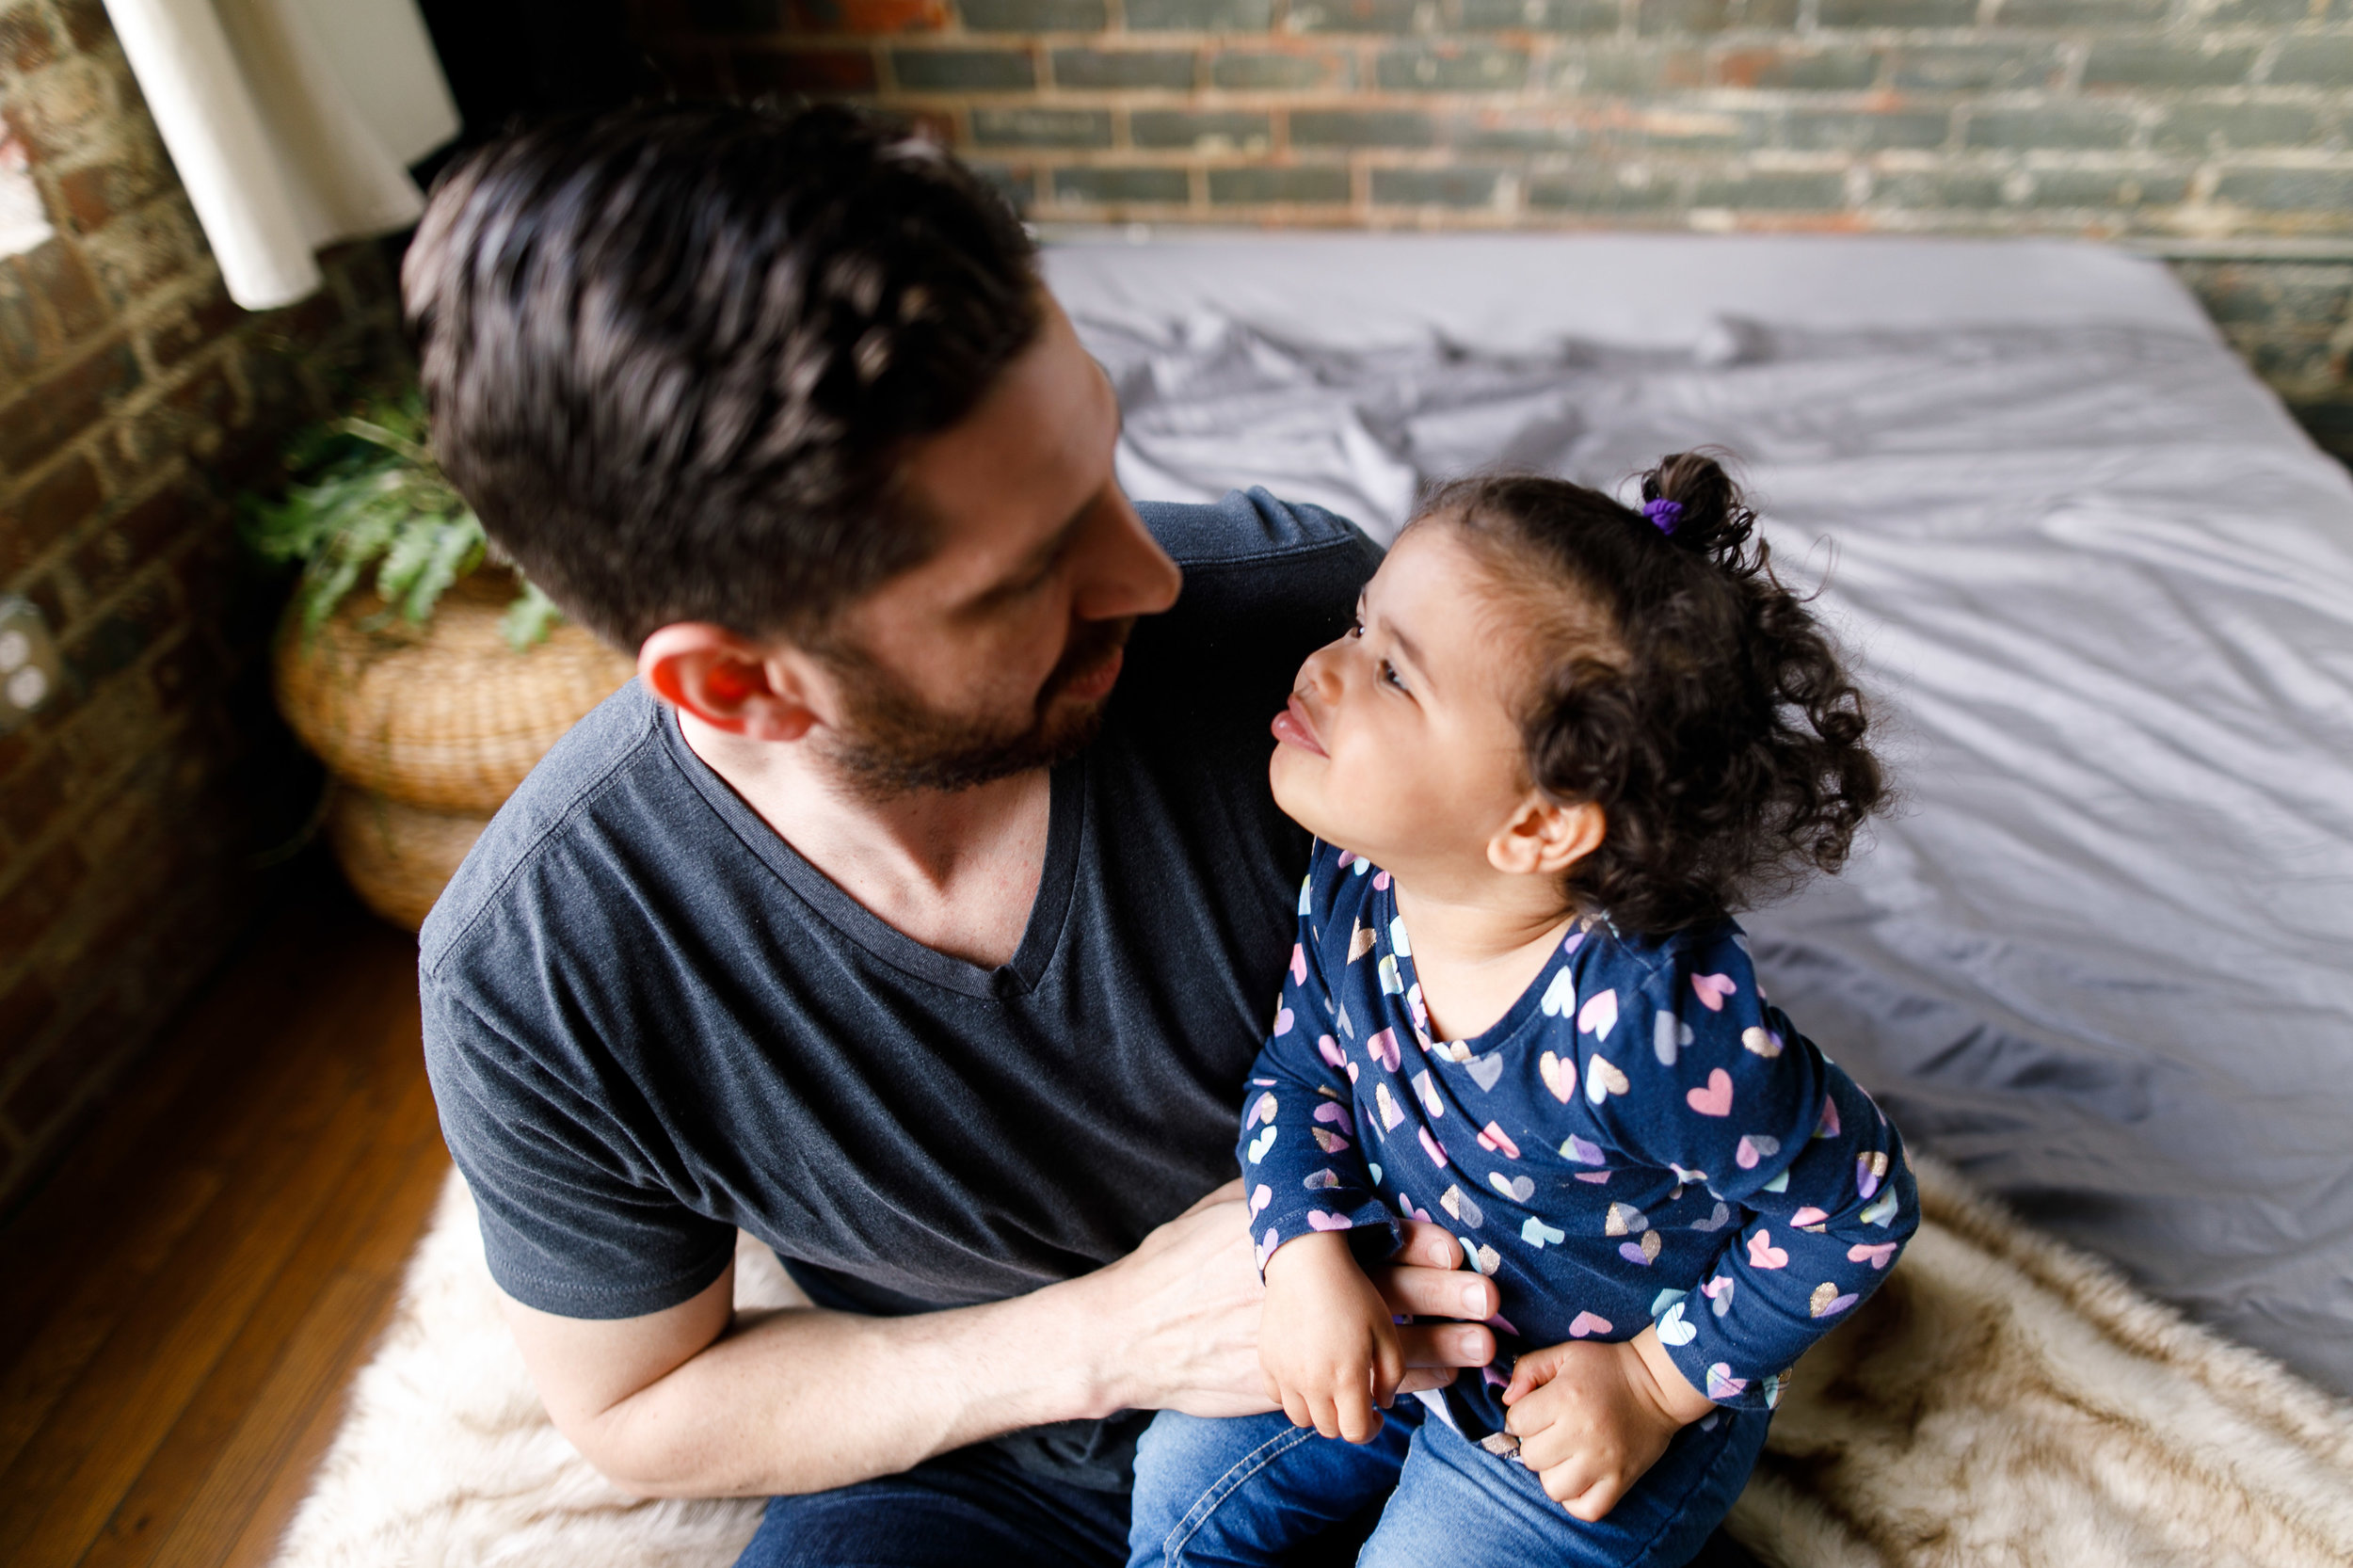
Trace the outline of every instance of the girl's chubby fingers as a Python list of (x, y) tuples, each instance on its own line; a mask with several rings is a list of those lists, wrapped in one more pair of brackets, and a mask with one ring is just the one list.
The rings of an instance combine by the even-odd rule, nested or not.
[(1280, 1394), (1281, 1402), (1287, 1417), (1296, 1427), (1311, 1427), (1315, 1425), (1313, 1415), (1307, 1400), (1296, 1390), (1285, 1387)]
[[(1582, 1490), (1566, 1496), (1555, 1492), (1547, 1485), (1547, 1493), (1556, 1498), (1571, 1515), (1588, 1524), (1599, 1522), (1614, 1509), (1627, 1488), (1621, 1479), (1613, 1474), (1607, 1474), (1584, 1486)], [(1577, 1483), (1572, 1480), (1563, 1482), (1563, 1489)]]
[(1339, 1435), (1350, 1444), (1367, 1443), (1379, 1431), (1383, 1416), (1371, 1403), (1368, 1390), (1355, 1390), (1341, 1394), (1337, 1400), (1337, 1416)]
[(1516, 1360), (1511, 1381), (1500, 1398), (1507, 1407), (1516, 1404), (1519, 1400), (1552, 1381), (1559, 1373), (1566, 1358), (1563, 1347), (1554, 1346), (1526, 1352)]

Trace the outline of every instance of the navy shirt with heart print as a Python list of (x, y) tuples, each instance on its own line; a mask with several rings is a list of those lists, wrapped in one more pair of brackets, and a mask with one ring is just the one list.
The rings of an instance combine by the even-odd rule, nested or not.
[(1501, 1289), (1497, 1362), (1464, 1373), (1445, 1395), (1449, 1414), (1474, 1438), (1504, 1429), (1500, 1390), (1518, 1352), (1575, 1339), (1628, 1340), (1651, 1321), (1690, 1384), (1727, 1407), (1770, 1408), (1800, 1354), (1874, 1290), (1917, 1224), (1917, 1197), (1897, 1132), (1865, 1094), (1761, 994), (1742, 933), (1731, 920), (1654, 939), (1620, 935), (1607, 920), (1578, 919), (1542, 972), (1498, 1022), (1472, 1040), (1433, 1042), (1389, 876), (1347, 852), (1318, 844), (1300, 895), (1298, 946), (1245, 1104), (1241, 1148), (1258, 1258), (1310, 1230), (1350, 1230), (1359, 1259), (1373, 1262), (1395, 1249), (1404, 1215), (1443, 1224)]

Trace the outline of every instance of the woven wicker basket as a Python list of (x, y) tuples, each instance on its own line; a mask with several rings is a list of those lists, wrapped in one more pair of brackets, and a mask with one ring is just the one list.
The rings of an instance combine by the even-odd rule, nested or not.
[(440, 812), (413, 807), (380, 794), (339, 784), (328, 806), (326, 828), (336, 859), (360, 900), (379, 916), (410, 931), (416, 931), (489, 820), (489, 813)]
[(297, 734), (341, 781), (408, 805), (442, 812), (493, 812), (560, 736), (632, 674), (632, 663), (570, 623), (559, 624), (545, 642), (520, 655), (505, 645), (499, 618), (517, 588), (510, 573), (487, 568), (460, 581), (445, 594), (429, 624), (420, 629), (391, 614), (371, 591), (355, 592), (312, 634), (291, 621), (279, 643), (275, 675), (280, 707)]

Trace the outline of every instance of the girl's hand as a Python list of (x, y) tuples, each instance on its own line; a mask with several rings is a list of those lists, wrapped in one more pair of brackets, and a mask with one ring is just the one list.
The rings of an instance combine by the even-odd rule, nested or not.
[(1630, 1342), (1573, 1341), (1523, 1354), (1501, 1399), (1510, 1409), (1506, 1429), (1520, 1441), (1519, 1458), (1541, 1478), (1545, 1491), (1576, 1517), (1590, 1523), (1602, 1519), (1658, 1459), (1677, 1431), (1715, 1407), (1676, 1370), (1651, 1326)]
[(1356, 1444), (1369, 1441), (1383, 1424), (1380, 1409), (1389, 1406), (1406, 1368), (1388, 1304), (1356, 1264), (1343, 1233), (1318, 1233), (1287, 1241), (1267, 1260), (1258, 1351), (1270, 1398), (1279, 1402), (1293, 1424)]

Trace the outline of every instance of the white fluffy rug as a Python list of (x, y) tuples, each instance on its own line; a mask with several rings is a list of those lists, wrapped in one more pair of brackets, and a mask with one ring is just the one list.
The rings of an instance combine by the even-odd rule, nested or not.
[[(1733, 1533), (1773, 1568), (2337, 1568), (2353, 1562), (2353, 1412), (2135, 1293), (2104, 1267), (2036, 1236), (1925, 1160), (1919, 1171), (1926, 1224), (1881, 1294), (1801, 1363), (1761, 1467), (1730, 1520)], [(409, 1272), (401, 1308), (374, 1361), (356, 1381), (346, 1419), (287, 1536), (278, 1568), (726, 1568), (757, 1525), (758, 1501), (635, 1503), (600, 1481), (547, 1423), (499, 1318), (465, 1190), (454, 1177)], [(747, 1244), (739, 1252), (739, 1304), (779, 1305), (795, 1298), (767, 1252)]]

